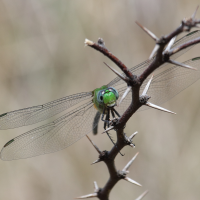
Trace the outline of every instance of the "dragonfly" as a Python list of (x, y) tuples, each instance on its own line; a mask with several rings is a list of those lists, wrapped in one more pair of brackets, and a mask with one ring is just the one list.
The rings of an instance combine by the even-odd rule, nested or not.
[[(111, 108), (115, 107), (115, 111), (121, 116), (130, 104), (132, 99), (131, 91), (121, 103), (120, 106), (115, 106), (118, 98), (121, 98), (124, 92), (127, 88), (127, 84), (119, 77), (116, 77), (108, 84), (89, 92), (84, 92), (64, 97), (45, 104), (17, 110), (5, 113), (0, 115), (0, 129), (5, 130), (29, 125), (37, 123), (52, 117), (55, 115), (65, 111), (66, 113), (53, 121), (33, 129), (14, 138), (5, 144), (1, 151), (0, 156), (1, 160), (7, 160), (22, 159), (55, 152), (68, 147), (92, 131), (96, 134), (100, 116), (103, 114), (102, 107), (97, 102), (97, 100), (104, 101), (104, 94), (110, 95), (112, 96), (111, 101), (108, 99), (107, 105)], [(157, 105), (159, 105), (167, 101), (192, 84), (200, 78), (200, 71), (192, 70), (174, 65), (168, 64), (164, 64), (157, 69), (148, 92), (148, 96), (151, 96), (151, 102)], [(200, 36), (200, 31), (196, 30), (175, 41), (172, 47), (173, 48), (188, 41)], [(148, 65), (152, 62), (153, 58), (151, 60), (147, 60), (129, 69), (134, 75), (140, 75)], [(183, 63), (200, 70), (200, 57), (196, 57)], [(175, 59), (191, 48), (189, 47), (171, 56), (171, 59)], [(148, 77), (141, 86), (140, 91), (142, 94), (143, 89), (150, 78)], [(149, 107), (142, 106), (139, 111)], [(100, 95), (98, 97), (98, 91)]]

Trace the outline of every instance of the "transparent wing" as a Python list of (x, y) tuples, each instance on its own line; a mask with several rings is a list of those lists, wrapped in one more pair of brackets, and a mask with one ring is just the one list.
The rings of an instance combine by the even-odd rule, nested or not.
[[(147, 95), (151, 97), (150, 102), (159, 105), (167, 101), (172, 98), (192, 84), (197, 81), (200, 77), (200, 57), (198, 57), (189, 60), (185, 62), (184, 63), (198, 69), (197, 71), (177, 66), (171, 66), (171, 67), (156, 75), (153, 79), (149, 89)], [(116, 106), (116, 110), (121, 114), (127, 109), (127, 105), (130, 105), (131, 101), (131, 92), (130, 92), (120, 105), (119, 109)], [(119, 91), (120, 98), (123, 94), (127, 87), (126, 85), (125, 87), (121, 87), (118, 91)], [(145, 81), (141, 87), (140, 91), (140, 95), (142, 92), (148, 80), (145, 80)], [(143, 110), (148, 108), (147, 106), (143, 106), (138, 110)]]
[(92, 96), (92, 92), (83, 92), (85, 93), (80, 93), (61, 98), (62, 99), (55, 100), (51, 102), (42, 105), (36, 106), (31, 107), (5, 113), (1, 115), (0, 116), (0, 129), (7, 129), (19, 127), (37, 123), (38, 122), (42, 121), (51, 117), (75, 105), (80, 102), (89, 98)]
[[(200, 31), (198, 30), (191, 32), (188, 34), (184, 36), (175, 42), (172, 48), (177, 47), (177, 46), (195, 38), (200, 36)], [(129, 69), (134, 75), (139, 75), (143, 72), (146, 67), (150, 65), (154, 58), (153, 57), (150, 61), (148, 60), (145, 61)], [(111, 81), (108, 85), (108, 87), (115, 87), (119, 85), (123, 84), (125, 85), (124, 81), (121, 78), (117, 77)], [(186, 52), (190, 49), (195, 46), (195, 45), (182, 50), (181, 51), (177, 53), (172, 56), (171, 57), (172, 60), (174, 60)], [(163, 66), (169, 65), (166, 63), (161, 66), (156, 70), (160, 70)], [(124, 73), (123, 74), (124, 76)]]
[(9, 160), (26, 158), (49, 153), (55, 152), (63, 149), (69, 146), (77, 141), (87, 134), (93, 130), (97, 124), (95, 125), (92, 123), (97, 111), (94, 107), (91, 100), (68, 113), (62, 116), (56, 120), (48, 124), (39, 127), (25, 133), (11, 140), (5, 144), (2, 150), (0, 155), (2, 160)]

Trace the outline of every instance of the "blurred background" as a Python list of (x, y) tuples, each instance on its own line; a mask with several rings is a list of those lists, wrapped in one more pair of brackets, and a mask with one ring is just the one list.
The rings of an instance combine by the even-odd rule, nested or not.
[[(168, 33), (176, 28), (184, 17), (190, 17), (199, 3), (197, 0), (167, 0), (132, 0), (126, 1), (112, 0), (108, 1), (78, 0), (69, 1), (59, 0), (0, 0), (0, 113), (45, 103), (74, 93), (90, 91), (111, 81), (116, 76), (102, 63), (106, 61), (117, 69), (115, 65), (98, 52), (88, 47), (84, 47), (85, 38), (95, 41), (100, 37), (104, 38), (107, 48), (122, 60), (128, 67), (132, 67), (148, 58), (154, 46), (154, 41), (135, 24), (136, 19), (158, 36)], [(135, 199), (143, 192), (148, 189), (150, 193), (143, 199), (166, 200), (176, 199), (189, 200), (195, 200), (200, 198), (200, 160), (199, 156), (200, 150), (200, 106), (200, 80), (162, 106), (177, 113), (177, 115), (171, 115), (151, 109), (139, 112), (134, 115), (126, 126), (125, 132), (129, 135), (136, 131), (140, 133), (134, 138), (135, 150), (127, 147), (122, 150), (125, 156), (118, 156), (116, 160), (117, 169), (122, 169), (137, 151), (139, 155), (130, 169), (129, 176), (144, 186), (140, 188), (123, 181), (119, 182), (111, 192), (110, 199)], [(8, 161), (0, 161), (0, 199), (11, 200), (17, 199), (24, 200), (53, 200), (57, 199), (62, 200), (71, 199), (75, 197), (93, 192), (93, 181), (97, 181), (99, 187), (104, 186), (108, 178), (108, 173), (105, 165), (101, 163), (94, 165), (90, 165), (98, 157), (97, 153), (85, 137), (65, 150), (50, 154), (22, 160)], [(0, 147), (13, 138), (45, 122), (39, 124), (10, 130), (1, 130)], [(110, 150), (112, 145), (107, 136), (100, 134), (95, 137), (89, 134), (101, 150)], [(178, 59), (183, 61), (196, 56), (200, 56), (200, 44)], [(196, 15), (200, 19), (200, 10)]]

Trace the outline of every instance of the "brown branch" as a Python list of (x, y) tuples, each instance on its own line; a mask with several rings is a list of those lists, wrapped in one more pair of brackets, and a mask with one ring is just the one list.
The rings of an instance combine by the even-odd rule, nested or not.
[(175, 48), (170, 50), (168, 53), (169, 57), (170, 56), (184, 49), (190, 47), (188, 46), (192, 46), (196, 44), (200, 43), (200, 37), (199, 37), (197, 38), (196, 38), (183, 44), (178, 46), (178, 47)]
[[(102, 189), (101, 187), (97, 193), (97, 197), (102, 200), (108, 200), (110, 192), (117, 182), (122, 179), (125, 179), (126, 177), (127, 172), (125, 171), (118, 171), (115, 166), (115, 161), (114, 163), (115, 158), (120, 151), (124, 146), (132, 144), (131, 140), (124, 134), (123, 129), (119, 129), (118, 131), (117, 129), (117, 141), (115, 146), (108, 152), (109, 151), (104, 151), (100, 153), (99, 158), (99, 160), (104, 162), (106, 165), (108, 169), (110, 176), (106, 184)], [(96, 146), (92, 141), (92, 144), (95, 148), (96, 150)], [(87, 136), (90, 141), (91, 143), (91, 141), (88, 136)]]
[[(157, 53), (154, 60), (153, 61), (147, 68), (138, 78), (140, 85), (141, 85), (146, 78), (155, 70), (160, 66), (167, 61), (165, 55), (163, 55), (163, 51), (165, 46), (169, 43), (170, 40), (181, 33), (185, 31), (190, 31), (191, 29), (192, 28), (198, 26), (196, 25), (200, 23), (200, 20), (195, 20), (194, 18), (190, 18), (187, 20), (183, 20), (181, 25), (176, 29), (169, 34), (160, 38), (157, 43), (158, 45), (159, 43), (159, 49), (158, 47)], [(177, 52), (192, 45), (199, 43), (199, 38), (198, 38), (181, 45), (173, 50), (169, 51), (168, 56), (168, 58), (176, 52)]]
[(99, 40), (98, 38), (98, 43), (95, 43), (86, 39), (85, 42), (85, 44), (93, 48), (102, 53), (110, 59), (125, 73), (128, 78), (133, 79), (134, 77), (133, 75), (127, 67), (115, 56), (106, 48), (104, 42), (103, 43), (103, 39), (100, 38)]
[[(85, 44), (99, 51), (109, 58), (125, 73), (127, 82), (130, 87), (131, 85), (132, 93), (132, 99), (131, 103), (127, 109), (123, 114), (118, 120), (117, 122), (113, 122), (112, 126), (116, 132), (117, 136), (117, 141), (115, 146), (109, 151), (97, 152), (100, 153), (99, 157), (98, 162), (103, 161), (106, 165), (108, 169), (110, 176), (107, 182), (103, 188), (99, 188), (99, 190), (97, 193), (97, 197), (101, 200), (108, 200), (110, 192), (117, 182), (122, 179), (127, 180), (133, 183), (136, 183), (125, 175), (127, 175), (126, 170), (118, 171), (115, 166), (115, 158), (122, 148), (128, 145), (133, 146), (131, 140), (133, 136), (129, 138), (124, 134), (124, 128), (127, 122), (130, 118), (142, 105), (146, 105), (149, 98), (147, 95), (143, 96), (140, 96), (140, 87), (146, 78), (155, 70), (164, 63), (169, 61), (171, 55), (188, 47), (192, 45), (196, 44), (200, 42), (200, 37), (193, 40), (187, 42), (173, 49), (168, 49), (167, 51), (164, 51), (165, 46), (170, 42), (172, 38), (185, 31), (190, 31), (190, 29), (197, 26), (200, 22), (200, 20), (194, 20), (195, 13), (193, 16), (187, 20), (183, 20), (180, 26), (176, 29), (167, 35), (160, 38), (161, 39), (156, 39), (157, 51), (155, 57), (149, 61), (149, 66), (137, 77), (136, 75), (132, 74), (130, 70), (115, 56), (106, 48), (103, 39), (99, 39), (97, 44), (91, 41), (86, 39)], [(140, 25), (146, 32), (152, 36), (152, 33), (145, 28)], [(145, 193), (141, 197), (137, 198), (140, 199), (143, 197)], [(159, 109), (165, 111), (167, 109)], [(97, 150), (96, 145), (93, 145)], [(172, 46), (169, 44), (169, 48)], [(157, 108), (155, 105), (153, 107)]]

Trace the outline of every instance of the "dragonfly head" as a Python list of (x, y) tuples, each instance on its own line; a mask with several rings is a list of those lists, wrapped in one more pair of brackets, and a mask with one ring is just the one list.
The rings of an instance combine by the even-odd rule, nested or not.
[(119, 97), (119, 95), (117, 91), (117, 90), (112, 87), (109, 87), (109, 88), (102, 90), (99, 91), (97, 97), (98, 102), (101, 104), (103, 104), (107, 106), (108, 107), (112, 107), (116, 105), (116, 101)]

